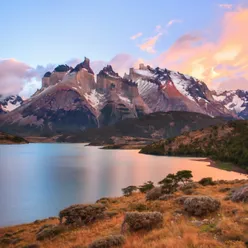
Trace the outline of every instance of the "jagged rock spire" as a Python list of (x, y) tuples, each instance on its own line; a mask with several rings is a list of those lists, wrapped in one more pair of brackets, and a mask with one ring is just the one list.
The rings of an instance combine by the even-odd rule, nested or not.
[(94, 74), (93, 70), (90, 68), (90, 62), (89, 58), (85, 57), (84, 61), (76, 66), (72, 71), (72, 72), (74, 71), (78, 72), (79, 71), (83, 68), (87, 70), (89, 73)]

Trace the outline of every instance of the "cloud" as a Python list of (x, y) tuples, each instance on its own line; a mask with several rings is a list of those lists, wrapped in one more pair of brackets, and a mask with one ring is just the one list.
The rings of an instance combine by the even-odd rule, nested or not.
[(33, 91), (40, 87), (39, 83), (42, 77), (46, 71), (54, 69), (54, 65), (48, 65), (44, 67), (44, 66), (39, 65), (35, 68), (34, 68), (30, 66), (25, 63), (18, 61), (14, 59), (0, 59), (0, 95), (6, 96), (18, 94), (22, 91), (25, 95), (25, 91), (23, 92), (24, 88), (28, 85), (34, 85), (34, 82), (38, 82), (36, 87)]
[(0, 90), (0, 95), (6, 96), (19, 93), (22, 89), (26, 81), (30, 80), (34, 75), (33, 76), (32, 68), (28, 65), (24, 63), (18, 61), (14, 59), (1, 59), (0, 62), (0, 86), (1, 92)]
[[(225, 13), (223, 19), (222, 19), (218, 37), (215, 36), (214, 42), (208, 34), (207, 38), (204, 34), (185, 34), (178, 38), (170, 48), (155, 59), (154, 63), (158, 65), (182, 72), (196, 77), (206, 82), (210, 87), (216, 87), (221, 80), (240, 78), (248, 79), (248, 45), (248, 37), (244, 31), (246, 30), (248, 23), (248, 9), (238, 9), (240, 10)], [(248, 86), (247, 84), (243, 86), (248, 90)]]
[(138, 33), (130, 37), (131, 40), (134, 40), (142, 36), (144, 34), (141, 32)]
[(239, 89), (244, 90), (248, 90), (248, 80), (247, 78), (239, 77), (233, 77), (235, 78), (231, 78), (221, 81), (216, 89), (217, 88), (222, 91), (227, 90), (234, 90)]
[(172, 19), (174, 20), (170, 20), (167, 24), (167, 27), (169, 27), (175, 23), (180, 23), (183, 21), (178, 19)]
[(139, 48), (143, 51), (147, 52), (148, 53), (156, 53), (155, 46), (157, 42), (162, 35), (163, 33), (161, 32), (156, 35), (147, 39), (144, 43), (139, 45)]
[(161, 25), (157, 25), (155, 28), (155, 32), (160, 32), (162, 28), (162, 26)]
[(226, 4), (219, 4), (219, 6), (220, 8), (229, 9), (229, 10), (233, 8), (233, 6), (234, 5), (230, 4), (224, 3)]

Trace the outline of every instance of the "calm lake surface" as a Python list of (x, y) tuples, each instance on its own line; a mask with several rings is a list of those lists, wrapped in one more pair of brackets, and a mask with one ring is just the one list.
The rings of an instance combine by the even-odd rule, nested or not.
[(30, 222), (35, 220), (57, 215), (60, 210), (73, 204), (80, 203), (92, 203), (101, 197), (110, 196), (121, 196), (121, 188), (131, 185), (139, 185), (149, 180), (156, 182), (162, 179), (169, 173), (173, 173), (183, 169), (192, 170), (195, 180), (210, 176), (216, 179), (227, 179), (246, 178), (246, 176), (238, 173), (225, 171), (207, 166), (210, 163), (201, 161), (194, 161), (189, 158), (167, 157), (154, 156), (139, 154), (137, 150), (102, 150), (97, 147), (88, 147), (83, 144), (29, 144), (25, 145), (0, 145), (0, 226), (4, 226)]

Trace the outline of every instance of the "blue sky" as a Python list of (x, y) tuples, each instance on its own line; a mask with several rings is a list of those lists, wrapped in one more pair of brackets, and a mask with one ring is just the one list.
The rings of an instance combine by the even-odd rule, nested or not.
[[(2, 36), (0, 40), (1, 51), (0, 56), (3, 58), (14, 58), (34, 66), (38, 64), (57, 63), (61, 63), (75, 57), (82, 58), (86, 55), (93, 60), (109, 60), (119, 53), (128, 53), (140, 57), (148, 58), (155, 56), (140, 50), (137, 46), (147, 38), (153, 36), (156, 25), (166, 26), (169, 21), (177, 19), (183, 21), (180, 23), (176, 23), (169, 29), (168, 33), (161, 38), (157, 44), (157, 53), (161, 52), (167, 49), (181, 34), (197, 30), (206, 29), (222, 15), (224, 10), (218, 7), (220, 1), (210, 0), (196, 0), (184, 1), (180, 0), (168, 1), (163, 0), (155, 1), (150, 1), (138, 0), (132, 1), (108, 0), (104, 1), (64, 0), (44, 0), (40, 1), (28, 0), (13, 0), (11, 1), (1, 1), (0, 6), (0, 28)], [(134, 41), (129, 38), (138, 32), (142, 32), (143, 36)], [(233, 3), (236, 1), (228, 1), (228, 3)]]
[(15, 77), (15, 83), (18, 87), (11, 86), (11, 92), (7, 88), (5, 94), (13, 92), (12, 88), (21, 89), (27, 84), (35, 89), (40, 86), (41, 77), (48, 69), (53, 70), (54, 66), (71, 61), (80, 62), (86, 56), (95, 62), (97, 69), (102, 65), (100, 61), (111, 63), (117, 72), (122, 73), (141, 62), (156, 66), (164, 67), (194, 76), (202, 80), (215, 89), (225, 82), (225, 87), (230, 88), (237, 84), (241, 88), (248, 88), (248, 75), (247, 71), (248, 59), (248, 39), (246, 33), (248, 22), (248, 0), (161, 0), (122, 0), (89, 1), (81, 0), (44, 0), (40, 1), (30, 0), (2, 0), (0, 4), (0, 89), (7, 87), (5, 82), (11, 82), (12, 78), (5, 80), (12, 73)]

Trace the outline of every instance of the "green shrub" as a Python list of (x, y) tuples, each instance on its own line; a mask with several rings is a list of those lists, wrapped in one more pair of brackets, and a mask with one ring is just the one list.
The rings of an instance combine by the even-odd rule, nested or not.
[(155, 187), (154, 186), (154, 185), (152, 181), (149, 181), (140, 186), (138, 188), (141, 193), (145, 193)]
[(202, 178), (198, 183), (204, 186), (211, 185), (215, 185), (214, 180), (213, 182), (212, 177), (205, 177), (207, 178)]
[(122, 189), (123, 193), (124, 196), (128, 196), (132, 195), (133, 192), (137, 191), (138, 188), (135, 186), (129, 186), (127, 187)]

